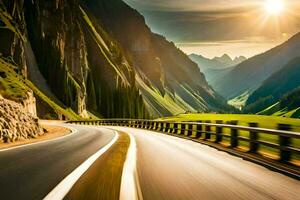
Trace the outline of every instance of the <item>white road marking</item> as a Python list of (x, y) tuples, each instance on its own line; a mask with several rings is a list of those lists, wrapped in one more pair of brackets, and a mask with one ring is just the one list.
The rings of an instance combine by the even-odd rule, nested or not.
[(44, 199), (45, 200), (60, 200), (64, 198), (71, 189), (73, 186), (77, 181), (90, 167), (98, 158), (102, 155), (116, 142), (119, 137), (119, 135), (117, 131), (115, 131), (115, 135), (114, 137), (109, 143), (94, 154), (85, 161), (70, 174), (57, 185)]
[(78, 132), (78, 130), (74, 128), (68, 127), (66, 128), (69, 128), (71, 131), (71, 133), (64, 136), (63, 136), (56, 138), (48, 140), (46, 140), (38, 142), (31, 143), (17, 146), (3, 149), (0, 149), (0, 153), (1, 152), (17, 149), (25, 147), (39, 144), (44, 143), (52, 142), (54, 141), (63, 139), (72, 135)]
[(128, 151), (126, 160), (124, 164), (121, 183), (120, 196), (120, 200), (143, 200), (138, 178), (136, 166), (137, 160), (137, 147), (135, 139), (131, 134), (127, 132), (130, 138), (130, 145)]

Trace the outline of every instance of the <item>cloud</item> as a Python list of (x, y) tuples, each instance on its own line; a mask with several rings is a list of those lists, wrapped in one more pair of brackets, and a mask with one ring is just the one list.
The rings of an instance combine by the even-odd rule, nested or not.
[(255, 52), (255, 44), (257, 44), (259, 50), (278, 44), (300, 30), (300, 16), (299, 12), (300, 6), (300, 0), (285, 0), (286, 4), (285, 13), (277, 17), (269, 17), (264, 7), (264, 0), (125, 0), (132, 6), (138, 9), (145, 17), (147, 23), (154, 32), (161, 34), (178, 44), (198, 44), (198, 47), (204, 46), (207, 47), (216, 47), (221, 45), (225, 48), (226, 42), (230, 48), (236, 45), (236, 48), (244, 46), (248, 47), (251, 43), (252, 52)]
[(266, 19), (265, 12), (261, 6), (242, 6), (228, 7), (223, 9), (188, 11), (175, 11), (171, 10), (167, 11), (163, 10), (145, 10), (141, 11), (146, 18), (147, 22), (153, 31), (165, 35), (167, 38), (176, 42), (210, 41), (229, 40), (237, 40), (252, 37), (262, 37), (274, 39), (281, 37), (282, 33), (295, 34), (300, 28), (299, 22), (300, 18), (299, 16), (283, 16), (275, 20), (271, 19)]
[(184, 11), (200, 10), (215, 9), (227, 7), (234, 7), (236, 6), (256, 4), (262, 1), (259, 0), (124, 0), (134, 7), (146, 10), (152, 9), (150, 10), (171, 11), (169, 10), (178, 11)]

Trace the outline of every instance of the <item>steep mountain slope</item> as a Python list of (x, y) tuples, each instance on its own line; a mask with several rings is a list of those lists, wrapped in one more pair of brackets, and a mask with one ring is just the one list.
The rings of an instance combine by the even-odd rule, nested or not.
[(278, 102), (274, 104), (259, 112), (258, 114), (263, 115), (271, 115), (288, 117), (295, 118), (300, 118), (300, 88), (296, 88), (282, 97)]
[(208, 85), (204, 76), (193, 62), (172, 43), (168, 41), (162, 36), (152, 33), (150, 29), (146, 26), (144, 18), (136, 11), (120, 0), (109, 1), (105, 0), (92, 1), (92, 0), (81, 1), (83, 6), (89, 13), (94, 15), (98, 23), (102, 25), (110, 34), (116, 38), (125, 53), (131, 61), (134, 68), (137, 72), (136, 77), (139, 86), (146, 102), (152, 111), (157, 115), (168, 115), (187, 111), (185, 110), (196, 111), (219, 110), (228, 109), (224, 100), (213, 91)]
[(264, 53), (249, 59), (241, 63), (223, 78), (219, 82), (214, 89), (222, 95), (228, 99), (230, 99), (240, 95), (246, 92), (252, 92), (258, 88), (261, 84), (275, 72), (279, 70), (287, 64), (288, 62), (297, 57), (300, 56), (300, 32), (286, 42), (279, 46)]
[[(292, 110), (291, 106), (285, 105), (284, 106), (284, 102), (290, 104), (286, 101), (283, 101), (284, 96), (288, 99), (286, 96), (292, 95), (289, 93), (300, 86), (300, 57), (297, 57), (287, 64), (282, 69), (275, 73), (263, 83), (261, 87), (260, 87), (255, 91), (253, 93), (248, 99), (246, 105), (245, 112), (249, 112), (256, 113), (272, 105), (277, 102), (283, 100), (280, 104), (281, 109), (287, 107)], [(294, 93), (292, 100), (295, 97)], [(296, 107), (292, 106), (294, 110), (294, 108)]]
[[(30, 82), (33, 91), (37, 99), (38, 116), (42, 117), (55, 113), (66, 118), (73, 118), (73, 110), (82, 117), (90, 117), (92, 113), (105, 117), (117, 117), (140, 118), (151, 116), (171, 115), (187, 111), (218, 111), (231, 109), (222, 98), (215, 93), (207, 83), (204, 76), (193, 62), (173, 44), (161, 36), (152, 33), (150, 29), (146, 26), (144, 18), (136, 11), (120, 0), (111, 1), (107, 0), (65, 0), (49, 1), (35, 0), (31, 1), (5, 0), (0, 2), (1, 7), (0, 18), (1, 26), (5, 26), (5, 29), (0, 29), (0, 46), (1, 57), (14, 65), (18, 74), (30, 79), (35, 85)], [(69, 110), (71, 114), (65, 114)]]
[(197, 54), (192, 54), (188, 56), (193, 61), (198, 64), (198, 66), (203, 73), (204, 73), (207, 80), (210, 85), (214, 88), (218, 83), (220, 79), (224, 79), (222, 78), (236, 67), (235, 66), (248, 59), (242, 56), (237, 57), (234, 59), (232, 59), (226, 54), (220, 57), (216, 57), (212, 59), (209, 59)]

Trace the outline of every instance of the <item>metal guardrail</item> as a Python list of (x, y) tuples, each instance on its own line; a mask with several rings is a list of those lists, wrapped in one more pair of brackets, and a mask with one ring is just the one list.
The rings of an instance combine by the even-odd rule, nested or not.
[[(295, 154), (300, 157), (300, 147), (293, 146), (292, 140), (299, 140), (300, 144), (300, 133), (292, 132), (292, 127), (287, 124), (278, 124), (278, 130), (259, 128), (257, 123), (249, 123), (249, 127), (237, 125), (239, 121), (230, 121), (230, 124), (225, 124), (221, 121), (215, 121), (215, 124), (210, 121), (186, 122), (162, 121), (145, 120), (123, 119), (105, 119), (107, 120), (85, 121), (69, 121), (68, 123), (87, 125), (99, 125), (122, 126), (146, 129), (172, 134), (182, 135), (196, 139), (204, 140), (218, 144), (222, 142), (226, 137), (230, 144), (228, 147), (235, 148), (239, 146), (240, 141), (249, 142), (249, 148), (248, 152), (254, 154), (258, 154), (260, 145), (262, 145), (279, 150), (280, 161), (286, 163), (290, 162), (292, 158), (292, 154)], [(265, 140), (264, 141), (260, 134), (272, 135), (278, 137), (277, 143)], [(245, 131), (249, 133), (247, 138), (239, 132), (241, 131)], [(228, 133), (223, 129), (229, 129)]]

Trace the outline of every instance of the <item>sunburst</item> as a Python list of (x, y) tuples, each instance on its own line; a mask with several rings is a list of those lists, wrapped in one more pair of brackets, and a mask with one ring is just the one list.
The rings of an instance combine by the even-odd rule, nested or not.
[(283, 12), (284, 8), (284, 1), (282, 0), (266, 0), (265, 5), (266, 12), (270, 15), (278, 16), (279, 15)]

